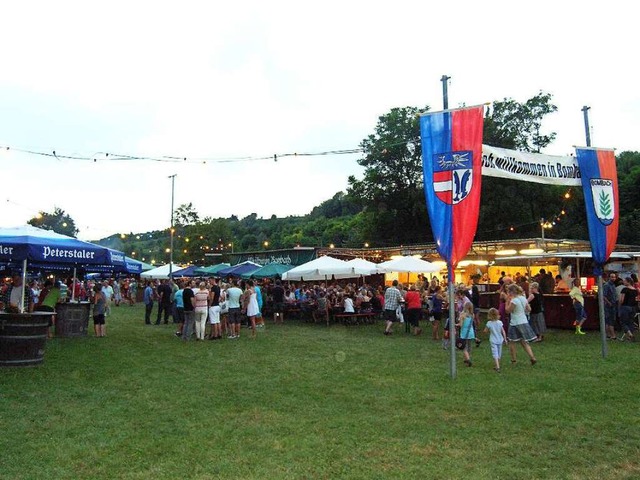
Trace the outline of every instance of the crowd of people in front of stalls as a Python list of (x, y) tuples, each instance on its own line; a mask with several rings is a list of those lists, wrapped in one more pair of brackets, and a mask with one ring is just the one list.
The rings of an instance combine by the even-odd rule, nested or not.
[[(446, 278), (441, 283), (435, 275), (429, 282), (420, 274), (416, 282), (405, 287), (396, 280), (391, 286), (347, 283), (289, 283), (267, 280), (261, 284), (254, 279), (244, 280), (191, 279), (146, 281), (143, 288), (146, 324), (152, 324), (153, 308), (157, 305), (155, 324), (168, 323), (170, 318), (177, 327), (176, 336), (186, 340), (205, 340), (236, 339), (240, 337), (242, 324), (251, 329), (251, 336), (255, 337), (257, 329), (264, 328), (264, 315), (272, 315), (275, 323), (283, 323), (285, 315), (294, 312), (319, 320), (328, 320), (332, 314), (348, 314), (371, 313), (385, 319), (384, 335), (392, 335), (395, 322), (405, 323), (414, 335), (422, 335), (421, 320), (428, 320), (433, 340), (441, 340), (444, 349), (450, 348), (448, 304)], [(545, 294), (566, 293), (572, 298), (576, 315), (574, 324), (577, 336), (583, 334), (582, 326), (586, 318), (583, 295), (578, 279), (572, 279), (570, 287), (559, 276), (555, 278), (543, 269), (534, 277), (517, 274), (512, 278), (503, 274), (499, 280), (499, 309), (489, 309), (484, 333), (488, 334), (496, 371), (500, 371), (502, 344), (508, 344), (511, 362), (517, 362), (516, 346), (520, 342), (532, 365), (537, 362), (529, 343), (542, 342), (547, 332), (543, 307)], [(94, 305), (93, 317), (96, 337), (106, 336), (105, 318), (112, 305), (135, 304), (139, 284), (134, 278), (101, 280), (35, 281), (23, 287), (22, 277), (16, 276), (0, 288), (0, 303), (14, 308), (18, 307), (24, 287), (25, 311), (54, 311), (56, 303), (72, 298), (91, 301)], [(607, 337), (616, 339), (616, 327), (624, 334), (618, 340), (633, 340), (640, 285), (635, 274), (620, 279), (614, 272), (606, 275), (603, 291)], [(455, 323), (458, 339), (456, 346), (464, 351), (465, 364), (472, 366), (472, 345), (480, 346), (480, 298), (478, 278), (474, 277), (471, 287), (461, 284), (455, 287)]]

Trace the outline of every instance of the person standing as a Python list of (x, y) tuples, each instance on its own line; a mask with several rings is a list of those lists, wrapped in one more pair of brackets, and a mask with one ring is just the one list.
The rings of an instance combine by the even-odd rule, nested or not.
[(284, 323), (284, 317), (283, 315), (285, 298), (285, 291), (281, 284), (281, 279), (276, 279), (275, 286), (272, 290), (273, 303), (274, 317), (274, 323)]
[(422, 311), (422, 300), (416, 285), (411, 284), (405, 296), (407, 318), (408, 324), (410, 324), (413, 329), (413, 334), (417, 336), (421, 334), (422, 330), (419, 326), (419, 322)]
[(494, 308), (490, 308), (487, 315), (488, 320), (484, 332), (490, 334), (491, 353), (495, 364), (494, 369), (496, 372), (500, 372), (500, 362), (502, 354), (502, 345), (507, 343), (507, 338), (502, 321), (499, 318), (499, 311)]
[(94, 286), (93, 310), (94, 332), (96, 337), (105, 337), (106, 335), (105, 315), (106, 303), (106, 299), (101, 287), (98, 284)]
[(230, 334), (228, 338), (233, 339), (240, 337), (240, 329), (242, 318), (241, 307), (240, 303), (243, 293), (241, 289), (237, 287), (236, 282), (232, 280), (231, 287), (227, 289), (227, 304), (229, 309), (228, 318), (230, 329)]
[(544, 299), (543, 295), (539, 290), (539, 285), (536, 281), (530, 284), (530, 293), (527, 299), (531, 309), (530, 314), (530, 322), (533, 329), (537, 336), (535, 341), (539, 342), (543, 341), (546, 330), (546, 322), (545, 322), (543, 305)]
[(615, 327), (618, 309), (618, 297), (616, 289), (616, 285), (617, 275), (613, 272), (608, 275), (608, 279), (603, 286), (603, 293), (605, 312), (605, 328), (607, 336), (610, 340), (616, 340)]
[[(471, 300), (474, 307), (474, 327), (477, 332), (480, 325), (480, 318), (479, 314), (480, 310), (480, 292), (478, 284), (481, 277), (480, 273), (472, 276)], [(481, 339), (476, 335), (475, 342), (477, 348), (481, 343)]]
[(164, 311), (164, 324), (168, 324), (168, 320), (171, 310), (171, 296), (172, 292), (171, 288), (168, 283), (168, 280), (162, 280), (160, 286), (159, 284), (157, 288), (158, 304), (158, 309), (156, 321), (155, 325), (160, 325), (161, 321), (162, 314)]
[(14, 275), (11, 283), (5, 291), (3, 298), (0, 298), (0, 302), (15, 309), (19, 309), (21, 302), (25, 313), (33, 311), (33, 306), (32, 297), (30, 289), (27, 285), (23, 285), (22, 276), (20, 275)]
[(151, 323), (151, 315), (153, 307), (154, 295), (153, 289), (151, 286), (151, 282), (147, 280), (146, 284), (143, 297), (143, 302), (145, 305), (145, 324), (150, 325)]
[(580, 278), (574, 278), (572, 287), (570, 291), (569, 290), (569, 295), (573, 301), (573, 304), (575, 312), (575, 319), (572, 325), (576, 327), (575, 334), (582, 335), (587, 334), (582, 331), (582, 326), (587, 319), (586, 312), (584, 306), (584, 297), (580, 288)]
[(178, 338), (182, 336), (182, 330), (184, 326), (184, 304), (183, 295), (184, 291), (183, 286), (183, 282), (178, 279), (177, 284), (178, 289), (175, 294), (174, 297), (175, 315), (174, 320), (177, 321), (178, 326), (175, 334)]
[(184, 322), (182, 330), (182, 339), (186, 341), (190, 340), (193, 333), (193, 329), (195, 320), (195, 295), (193, 289), (195, 286), (195, 282), (191, 281), (184, 289), (182, 293), (184, 310)]
[(400, 306), (403, 301), (402, 295), (398, 289), (398, 279), (392, 281), (392, 286), (387, 288), (384, 297), (384, 310), (383, 314), (386, 324), (384, 335), (392, 335), (392, 329), (393, 323), (397, 321), (396, 311)]
[(118, 307), (120, 304), (122, 300), (121, 288), (118, 279), (114, 280), (112, 286), (115, 306)]
[(539, 273), (540, 277), (539, 284), (539, 292), (543, 294), (543, 295), (548, 294), (554, 294), (555, 282), (553, 276), (550, 271), (547, 273), (545, 269), (541, 269)]
[(114, 295), (114, 290), (109, 281), (105, 280), (103, 283), (102, 292), (105, 298), (105, 317), (109, 315), (111, 312), (110, 306)]
[[(60, 299), (60, 294), (59, 281), (54, 284), (52, 280), (47, 279), (44, 284), (43, 290), (40, 293), (38, 306), (37, 304), (34, 309), (36, 311), (55, 313), (55, 307)], [(55, 315), (50, 315), (48, 322), (48, 338), (53, 338), (53, 332), (51, 328), (54, 324)]]
[(464, 306), (462, 311), (459, 316), (457, 325), (460, 330), (460, 338), (464, 343), (463, 354), (464, 358), (464, 362), (468, 367), (472, 367), (471, 348), (472, 343), (475, 339), (474, 318), (474, 310), (472, 302), (468, 301)]
[(195, 293), (195, 324), (196, 340), (204, 340), (206, 327), (206, 323), (209, 307), (209, 292), (206, 288), (205, 282), (199, 282), (199, 288)]
[(246, 314), (249, 320), (250, 325), (252, 330), (252, 338), (255, 338), (256, 334), (256, 317), (259, 312), (259, 308), (257, 300), (257, 295), (254, 289), (254, 284), (253, 280), (248, 280), (247, 284), (247, 288), (244, 293), (246, 300)]
[(264, 328), (265, 324), (264, 317), (263, 319), (262, 313), (264, 302), (262, 288), (258, 285), (257, 280), (254, 280), (254, 289), (256, 296), (258, 307), (258, 311), (256, 315), (256, 326), (259, 328)]
[(132, 278), (129, 285), (129, 303), (131, 306), (135, 304), (137, 300), (137, 292), (138, 284), (135, 278)]
[(633, 326), (633, 321), (637, 308), (637, 304), (638, 290), (635, 288), (633, 279), (630, 277), (625, 277), (623, 280), (624, 287), (621, 292), (619, 299), (619, 309), (621, 326), (624, 333), (620, 340), (626, 340), (634, 341)]
[(214, 278), (210, 289), (209, 300), (210, 305), (209, 310), (209, 320), (211, 327), (209, 338), (211, 340), (217, 340), (222, 338), (221, 329), (221, 321), (220, 317), (221, 313), (220, 302), (221, 294), (221, 290), (216, 279)]
[(430, 319), (433, 318), (432, 322), (432, 339), (437, 341), (440, 340), (439, 332), (439, 328), (442, 318), (443, 311), (444, 299), (442, 288), (437, 284), (431, 296), (431, 300)]
[(172, 318), (172, 324), (178, 324), (179, 322), (177, 316), (176, 306), (175, 299), (175, 295), (179, 288), (177, 283), (172, 277), (169, 281), (169, 288), (171, 289), (170, 300), (170, 314)]
[(537, 362), (529, 343), (537, 338), (528, 322), (526, 314), (530, 312), (530, 307), (522, 289), (518, 286), (514, 284), (510, 284), (507, 288), (507, 292), (508, 296), (506, 302), (505, 309), (510, 315), (510, 322), (508, 332), (509, 347), (511, 358), (511, 362), (515, 364), (517, 360), (515, 343), (519, 342), (529, 357), (531, 365), (535, 365)]

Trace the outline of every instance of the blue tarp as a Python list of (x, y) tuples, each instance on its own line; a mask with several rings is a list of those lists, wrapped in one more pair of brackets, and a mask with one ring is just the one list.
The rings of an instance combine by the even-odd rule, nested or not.
[(191, 265), (191, 266), (178, 270), (172, 272), (172, 277), (176, 278), (177, 277), (196, 277), (201, 275), (199, 274), (194, 272), (197, 270), (201, 268), (194, 265)]
[(256, 264), (248, 261), (225, 269), (219, 270), (215, 275), (219, 277), (232, 276), (238, 276), (255, 271), (261, 268), (261, 265)]

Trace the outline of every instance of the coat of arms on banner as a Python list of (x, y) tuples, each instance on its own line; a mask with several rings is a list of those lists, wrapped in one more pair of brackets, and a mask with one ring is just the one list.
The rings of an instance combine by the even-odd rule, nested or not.
[(473, 151), (457, 151), (437, 154), (434, 159), (433, 180), (434, 190), (437, 197), (445, 203), (452, 205), (458, 204), (468, 196), (472, 189), (473, 185)]
[(590, 181), (591, 190), (595, 213), (600, 222), (604, 225), (609, 225), (613, 222), (615, 215), (615, 207), (613, 185), (613, 181), (608, 179), (596, 178), (592, 178)]

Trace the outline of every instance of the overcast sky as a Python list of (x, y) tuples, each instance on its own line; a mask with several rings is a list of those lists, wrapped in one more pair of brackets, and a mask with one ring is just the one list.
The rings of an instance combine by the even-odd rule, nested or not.
[[(507, 98), (524, 101), (542, 91), (551, 93), (558, 110), (543, 127), (559, 135), (546, 154), (571, 154), (574, 146), (586, 144), (581, 106), (590, 105), (592, 145), (623, 150), (639, 150), (640, 110), (637, 19), (628, 2), (398, 1), (285, 1), (204, 2), (125, 1), (26, 1), (2, 3), (1, 14), (0, 131), (0, 150), (1, 185), (0, 226), (22, 225), (40, 210), (51, 211), (58, 205), (75, 219), (82, 239), (98, 239), (114, 233), (141, 232), (169, 227), (171, 207), (171, 174), (176, 174), (174, 206), (191, 201), (201, 216), (223, 217), (256, 213), (260, 217), (302, 215), (347, 186), (348, 174), (362, 175), (356, 155), (328, 156), (228, 163), (108, 161), (106, 154), (220, 159), (354, 148), (373, 130), (379, 117), (394, 107), (428, 105), (434, 110), (442, 109), (442, 75), (449, 75), (449, 106), (477, 104)], [(95, 163), (18, 153), (13, 148), (97, 158)]]

